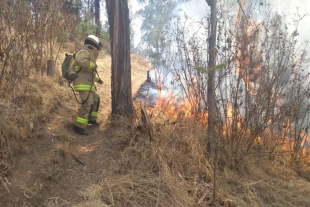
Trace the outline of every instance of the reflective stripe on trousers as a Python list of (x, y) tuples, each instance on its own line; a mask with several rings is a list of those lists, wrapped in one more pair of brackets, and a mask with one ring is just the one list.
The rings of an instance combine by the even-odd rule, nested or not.
[(83, 118), (79, 116), (76, 118), (76, 122), (83, 125), (87, 125), (88, 123), (88, 119)]

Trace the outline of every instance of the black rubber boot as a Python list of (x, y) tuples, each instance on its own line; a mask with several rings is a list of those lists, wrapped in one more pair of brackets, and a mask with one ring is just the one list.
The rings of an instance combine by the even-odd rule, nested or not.
[(88, 134), (85, 129), (75, 126), (73, 126), (73, 131), (78, 134), (81, 135), (87, 136)]
[(89, 120), (88, 123), (89, 124), (93, 126), (97, 127), (101, 124), (99, 123), (95, 120)]

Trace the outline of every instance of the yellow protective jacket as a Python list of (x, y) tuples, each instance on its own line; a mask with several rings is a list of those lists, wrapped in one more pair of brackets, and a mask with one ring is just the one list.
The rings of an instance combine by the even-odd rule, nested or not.
[(96, 64), (96, 60), (98, 56), (99, 52), (97, 49), (90, 45), (85, 44), (82, 49), (78, 51), (75, 55), (74, 64), (74, 70), (77, 74), (78, 72), (78, 77), (73, 81), (74, 89), (77, 91), (95, 91), (96, 89), (94, 82), (98, 82), (99, 78), (95, 69)]

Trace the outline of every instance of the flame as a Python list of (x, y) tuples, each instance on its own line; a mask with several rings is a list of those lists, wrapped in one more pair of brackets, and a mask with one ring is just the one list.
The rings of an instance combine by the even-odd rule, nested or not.
[[(203, 112), (197, 113), (198, 100), (192, 101), (186, 98), (178, 102), (178, 97), (175, 97), (168, 99), (164, 97), (166, 96), (160, 95), (157, 100), (156, 105), (150, 109), (153, 113), (160, 113), (165, 115), (170, 120), (174, 120), (178, 122), (186, 120), (194, 120), (198, 121), (205, 126), (207, 126), (207, 122), (208, 112)], [(301, 150), (297, 152), (298, 156), (303, 158), (304, 163), (310, 163), (309, 150), (307, 144), (308, 134), (305, 132), (301, 132), (300, 135), (301, 138), (300, 143)], [(233, 117), (233, 108), (232, 103), (227, 103), (226, 108), (227, 124), (223, 126), (222, 130), (220, 130), (224, 136), (229, 135), (231, 132), (229, 128), (232, 126), (231, 118)], [(284, 152), (294, 153), (294, 145), (296, 141), (294, 138), (286, 137), (287, 138), (278, 140), (278, 144)], [(263, 137), (268, 135), (267, 134), (256, 137), (254, 141), (255, 145), (261, 145), (266, 144)], [(236, 127), (241, 130), (242, 124), (241, 114), (237, 114)], [(247, 128), (244, 138), (251, 134), (251, 130)], [(272, 119), (268, 120), (268, 124), (272, 124)], [(286, 125), (287, 130), (292, 127)]]
[(226, 113), (227, 117), (228, 118), (232, 118), (233, 114), (232, 105), (233, 104), (229, 103), (227, 105), (227, 115)]
[[(199, 111), (199, 106), (200, 102), (198, 97), (192, 96), (188, 98), (184, 98), (180, 101), (178, 96), (174, 96), (173, 97), (172, 92), (166, 92), (165, 96), (161, 93), (160, 93), (155, 105), (151, 110), (154, 113), (161, 113), (168, 117), (169, 119), (173, 119), (179, 121), (189, 119), (194, 119), (206, 124), (207, 122), (207, 112)], [(190, 87), (187, 94), (197, 94), (195, 93), (194, 92), (194, 87)]]
[[(192, 96), (188, 98), (182, 99), (181, 102), (177, 96), (173, 97), (171, 92), (171, 98), (168, 98), (168, 96), (163, 96), (161, 89), (162, 85), (158, 87), (159, 91), (159, 96), (157, 100), (156, 105), (152, 108), (152, 112), (162, 113), (170, 119), (174, 119), (178, 121), (189, 119), (198, 119), (207, 126), (207, 121), (208, 113), (203, 111), (198, 111), (200, 102), (199, 97)], [(259, 91), (255, 91), (255, 86), (254, 84), (259, 77), (259, 74), (261, 70), (261, 64), (256, 65), (251, 63), (251, 45), (248, 44), (241, 38), (238, 40), (241, 46), (237, 52), (236, 68), (236, 72), (247, 87), (246, 88), (249, 95), (255, 98), (258, 95)], [(223, 125), (223, 129), (221, 131), (224, 136), (231, 133), (230, 128), (232, 124), (231, 118), (233, 118), (234, 112), (232, 103), (226, 103), (226, 116), (228, 120), (226, 120), (226, 125)], [(291, 138), (284, 139), (279, 140), (279, 146), (281, 146), (282, 150), (288, 152), (292, 152), (294, 145)], [(245, 29), (245, 33), (249, 38), (254, 30), (257, 25), (255, 21), (251, 20), (251, 26)], [(236, 127), (240, 130), (242, 123), (241, 114), (239, 113), (236, 117)], [(263, 135), (255, 137), (254, 142), (259, 145), (263, 144), (264, 140)], [(306, 156), (307, 154), (307, 161), (310, 162), (309, 152), (307, 152), (307, 147), (302, 148), (302, 154)], [(302, 140), (301, 146), (306, 146), (307, 134), (302, 134), (303, 139)], [(188, 94), (195, 94), (195, 86), (188, 88)], [(241, 24), (240, 16), (241, 11), (239, 11), (237, 24)], [(250, 129), (247, 129), (246, 133), (244, 133), (246, 136), (251, 134)], [(273, 120), (269, 119), (267, 124), (272, 124)], [(242, 0), (242, 4), (246, 3)]]

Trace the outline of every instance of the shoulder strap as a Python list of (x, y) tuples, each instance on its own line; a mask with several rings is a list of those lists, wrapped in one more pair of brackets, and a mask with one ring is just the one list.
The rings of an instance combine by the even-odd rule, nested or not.
[[(73, 54), (73, 58), (72, 62), (74, 60), (76, 55), (79, 51), (84, 50), (88, 51), (90, 54), (90, 50), (87, 48), (83, 48), (78, 50)], [(82, 69), (80, 68), (76, 73), (78, 74)]]
[(77, 50), (73, 55), (73, 58), (75, 58), (75, 55), (82, 49)]
[[(73, 56), (72, 61), (75, 61), (75, 58), (76, 54), (82, 49), (77, 50), (77, 51), (73, 53)], [(78, 74), (81, 70), (81, 68), (76, 72), (74, 72)], [(75, 66), (75, 63), (74, 64)]]

